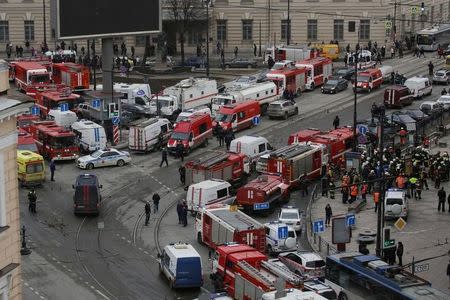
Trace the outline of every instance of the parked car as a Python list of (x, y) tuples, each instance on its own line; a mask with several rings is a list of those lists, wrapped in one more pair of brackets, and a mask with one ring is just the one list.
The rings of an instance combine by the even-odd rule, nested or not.
[(432, 116), (439, 113), (443, 108), (442, 104), (439, 103), (435, 101), (425, 101), (420, 105), (419, 109), (425, 113), (431, 116)]
[(353, 68), (340, 68), (336, 70), (335, 69), (334, 76), (341, 78), (351, 81), (353, 77), (354, 79), (355, 69)]
[(427, 122), (430, 118), (431, 117), (419, 109), (411, 109), (409, 110), (400, 111), (400, 113), (408, 115), (415, 120), (419, 122), (423, 121)]
[(185, 61), (183, 65), (189, 67), (194, 67), (199, 68), (202, 66), (206, 66), (207, 64), (207, 63), (205, 59), (201, 57), (194, 56), (192, 57), (188, 57)]
[[(323, 278), (325, 275), (325, 262), (318, 253), (308, 252), (302, 252), (297, 251), (291, 252), (282, 253), (278, 256), (281, 256), (280, 260), (293, 272), (300, 275), (313, 277), (314, 278)], [(287, 260), (282, 258), (287, 258)]]
[(84, 169), (91, 169), (99, 167), (112, 166), (118, 166), (120, 167), (132, 161), (129, 153), (125, 151), (121, 151), (114, 149), (105, 149), (103, 150), (98, 150), (91, 154), (78, 158), (76, 162), (77, 167)]
[(292, 115), (296, 115), (300, 112), (299, 111), (297, 104), (293, 101), (287, 100), (278, 100), (269, 104), (267, 111), (267, 115), (268, 115), (270, 119), (277, 117), (281, 117), (285, 119)]
[(137, 104), (122, 103), (121, 105), (122, 111), (127, 111), (138, 116), (150, 116), (153, 114), (150, 108)]
[(346, 79), (342, 78), (330, 78), (321, 88), (321, 93), (326, 93), (335, 94), (348, 88), (348, 82)]
[(450, 72), (449, 70), (441, 69), (437, 71), (436, 71), (433, 76), (432, 81), (433, 84), (443, 84), (448, 85), (450, 82)]
[(450, 46), (449, 44), (445, 50), (444, 51), (445, 56), (446, 55), (450, 55)]
[(449, 110), (450, 108), (450, 95), (443, 95), (439, 97), (436, 102), (442, 104), (445, 110)]
[(293, 227), (295, 231), (297, 231), (301, 233), (303, 226), (303, 220), (302, 215), (299, 210), (299, 209), (292, 206), (286, 206), (281, 209), (278, 220), (279, 221)]
[(251, 59), (247, 58), (235, 58), (225, 62), (225, 67), (228, 68), (256, 68), (257, 64), (257, 62)]

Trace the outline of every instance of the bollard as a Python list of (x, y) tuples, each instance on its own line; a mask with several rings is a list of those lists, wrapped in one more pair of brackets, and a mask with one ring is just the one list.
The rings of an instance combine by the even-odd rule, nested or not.
[(330, 255), (330, 246), (327, 242), (327, 256)]
[(319, 236), (319, 252), (321, 252), (321, 236)]
[(315, 245), (316, 243), (316, 233), (313, 233), (313, 241)]

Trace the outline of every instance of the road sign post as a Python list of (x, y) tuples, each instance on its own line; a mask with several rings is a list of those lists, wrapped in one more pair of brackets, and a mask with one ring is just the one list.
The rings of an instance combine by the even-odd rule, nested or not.
[(40, 113), (40, 109), (39, 107), (35, 105), (35, 106), (32, 107), (31, 110), (32, 115), (38, 116)]
[(117, 116), (113, 116), (111, 120), (113, 125), (118, 125), (120, 122), (120, 118)]
[(260, 124), (260, 117), (258, 116), (256, 116), (252, 118), (252, 121), (253, 125), (257, 126), (258, 125)]
[(325, 231), (324, 221), (323, 219), (319, 219), (315, 221), (314, 220), (313, 227), (313, 232), (316, 233), (321, 233)]
[(346, 223), (347, 227), (354, 227), (356, 224), (356, 218), (355, 214), (351, 213), (350, 213), (346, 215)]
[(395, 227), (400, 231), (402, 231), (404, 227), (405, 227), (407, 223), (406, 222), (403, 218), (400, 217), (394, 224)]

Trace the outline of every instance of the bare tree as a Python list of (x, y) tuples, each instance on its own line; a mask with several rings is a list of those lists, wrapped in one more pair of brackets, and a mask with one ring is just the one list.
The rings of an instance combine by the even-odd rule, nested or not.
[(198, 20), (201, 16), (202, 12), (202, 0), (166, 0), (166, 6), (169, 12), (169, 14), (176, 27), (176, 31), (178, 35), (180, 46), (181, 61), (183, 65), (185, 61), (185, 54), (184, 49), (185, 41), (185, 37), (192, 25), (194, 20)]

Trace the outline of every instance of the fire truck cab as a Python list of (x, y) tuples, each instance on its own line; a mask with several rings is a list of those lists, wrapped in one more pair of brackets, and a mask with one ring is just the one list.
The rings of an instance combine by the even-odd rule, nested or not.
[(298, 68), (307, 68), (306, 75), (306, 89), (310, 90), (314, 90), (314, 88), (320, 86), (326, 82), (332, 74), (332, 60), (324, 57), (318, 57), (304, 60), (297, 62), (295, 66)]
[(277, 85), (277, 89), (281, 92), (285, 90), (289, 91), (298, 96), (302, 92), (306, 90), (306, 76), (307, 68), (282, 68), (284, 69), (272, 70), (266, 74), (266, 77), (271, 80)]
[(253, 100), (240, 103), (222, 106), (219, 110), (215, 117), (215, 121), (213, 123), (213, 129), (216, 129), (217, 124), (221, 127), (224, 132), (231, 130), (234, 132), (253, 127), (253, 118), (259, 118), (261, 114), (260, 110), (260, 106), (258, 102)]
[(50, 84), (50, 75), (46, 67), (39, 63), (35, 62), (27, 61), (28, 62), (23, 61), (15, 63), (15, 79), (16, 87), (21, 91), (25, 92), (30, 95), (34, 95), (37, 89), (41, 86)]
[(57, 63), (53, 64), (53, 68), (52, 77), (54, 83), (59, 84), (64, 84), (69, 87), (75, 91), (89, 90), (89, 80), (90, 78), (89, 69), (85, 66), (70, 62), (63, 63)]
[(36, 105), (40, 108), (40, 112), (41, 118), (46, 119), (51, 109), (52, 110), (60, 109), (63, 104), (67, 104), (69, 110), (74, 110), (76, 105), (77, 105), (80, 98), (80, 96), (76, 94), (71, 93), (70, 88), (65, 90), (61, 91), (56, 90), (50, 91), (37, 92), (35, 98)]
[[(366, 69), (366, 70), (358, 72), (357, 75), (357, 83), (356, 88), (357, 92), (360, 91), (366, 91), (370, 93), (373, 89), (381, 87), (382, 83), (383, 83), (383, 79), (381, 71), (378, 69)], [(352, 85), (355, 87), (355, 84)]]

